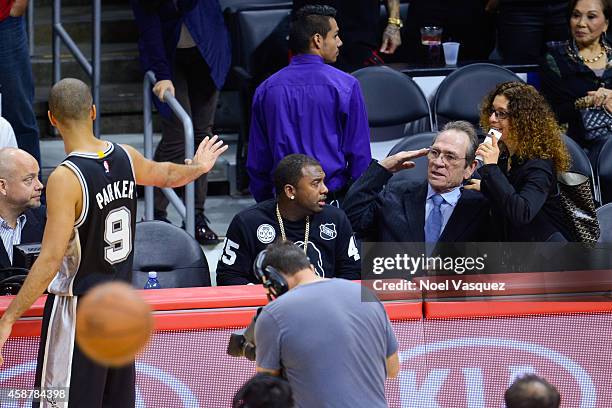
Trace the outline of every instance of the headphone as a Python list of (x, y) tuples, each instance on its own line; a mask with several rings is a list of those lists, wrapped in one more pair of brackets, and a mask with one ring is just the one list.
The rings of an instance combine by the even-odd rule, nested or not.
[(267, 291), (269, 300), (272, 300), (281, 296), (289, 290), (288, 282), (277, 269), (268, 264), (264, 269), (263, 266), (267, 250), (263, 249), (256, 257), (253, 266), (253, 270), (256, 277), (259, 281), (261, 281), (264, 287)]

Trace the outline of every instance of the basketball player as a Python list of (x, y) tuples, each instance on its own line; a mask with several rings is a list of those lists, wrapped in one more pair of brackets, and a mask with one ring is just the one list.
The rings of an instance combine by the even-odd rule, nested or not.
[(136, 184), (170, 187), (182, 186), (208, 172), (227, 147), (215, 137), (205, 138), (199, 146), (193, 160), (186, 165), (154, 162), (146, 159), (133, 148), (98, 139), (91, 132), (96, 113), (89, 88), (78, 79), (63, 79), (52, 87), (49, 100), (49, 120), (62, 136), (67, 157), (49, 177), (47, 187), (48, 218), (42, 244), (42, 250), (17, 297), (13, 300), (0, 320), (0, 347), (5, 344), (14, 323), (48, 287), (49, 294), (45, 306), (35, 385), (43, 388), (56, 387), (69, 387), (68, 402), (40, 401), (40, 407), (135, 407), (135, 371), (134, 364), (118, 369), (102, 367), (84, 356), (75, 341), (75, 321), (78, 298), (99, 282), (114, 280), (131, 281), (136, 210)]

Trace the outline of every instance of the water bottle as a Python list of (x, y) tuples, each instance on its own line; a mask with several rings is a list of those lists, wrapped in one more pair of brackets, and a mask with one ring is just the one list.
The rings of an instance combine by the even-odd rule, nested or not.
[(161, 286), (157, 278), (157, 272), (153, 271), (149, 271), (151, 272), (148, 272), (148, 280), (144, 287), (144, 289), (161, 289)]

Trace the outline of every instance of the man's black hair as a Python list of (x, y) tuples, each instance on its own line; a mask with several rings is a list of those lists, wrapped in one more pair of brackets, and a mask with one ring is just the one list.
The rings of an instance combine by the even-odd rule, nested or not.
[(303, 176), (302, 169), (308, 166), (316, 166), (321, 167), (320, 163), (314, 158), (301, 154), (291, 154), (284, 157), (278, 164), (273, 173), (273, 178), (277, 196), (278, 195), (282, 194), (285, 185), (289, 184), (296, 187), (299, 181)]
[(311, 263), (309, 259), (305, 254), (303, 249), (297, 246), (292, 241), (280, 239), (266, 247), (266, 254), (262, 267), (271, 266), (280, 272), (286, 275), (291, 276), (300, 271), (305, 269), (310, 268)]
[(330, 19), (336, 17), (336, 9), (330, 6), (322, 5), (308, 5), (301, 8), (295, 12), (293, 20), (290, 26), (289, 39), (289, 47), (293, 54), (303, 54), (309, 52), (311, 38), (316, 34), (326, 37), (331, 29)]
[(294, 403), (291, 389), (289, 383), (284, 379), (270, 375), (261, 373), (255, 375), (240, 388), (233, 399), (232, 408), (290, 408), (294, 407)]
[(507, 408), (558, 408), (560, 404), (560, 396), (556, 388), (549, 383), (544, 379), (532, 374), (528, 374), (519, 378), (513, 383), (511, 387), (506, 390), (504, 397)]

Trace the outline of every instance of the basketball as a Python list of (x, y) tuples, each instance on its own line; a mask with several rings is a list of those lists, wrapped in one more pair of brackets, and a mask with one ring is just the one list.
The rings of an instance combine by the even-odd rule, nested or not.
[(77, 308), (76, 331), (76, 340), (83, 353), (93, 360), (102, 365), (116, 367), (133, 362), (137, 353), (143, 349), (151, 335), (153, 324), (153, 319), (150, 307), (139, 294), (126, 283), (116, 281), (102, 284), (93, 288), (80, 299)]

